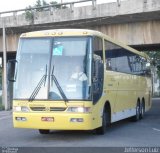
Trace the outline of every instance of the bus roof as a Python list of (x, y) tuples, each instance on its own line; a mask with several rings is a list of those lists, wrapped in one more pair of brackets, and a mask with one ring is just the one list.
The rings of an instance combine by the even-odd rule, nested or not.
[(52, 30), (47, 30), (37, 31), (24, 33), (19, 37), (46, 37), (51, 36), (49, 37), (62, 36), (76, 36), (91, 35), (102, 35), (102, 33), (97, 31), (85, 29), (50, 29)]
[(98, 36), (103, 38), (124, 48), (142, 56), (145, 58), (149, 59), (149, 56), (146, 54), (138, 51), (118, 41), (113, 39), (110, 37), (98, 31), (86, 29), (53, 29), (49, 30), (46, 30), (30, 32), (25, 33), (21, 34), (20, 38), (26, 38), (43, 37), (58, 37), (62, 36), (60, 37), (67, 36)]

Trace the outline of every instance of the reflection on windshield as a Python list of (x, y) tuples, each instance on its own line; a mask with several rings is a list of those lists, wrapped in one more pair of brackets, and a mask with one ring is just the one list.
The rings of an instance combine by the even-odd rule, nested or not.
[[(88, 84), (89, 66), (87, 63), (88, 58), (87, 55), (89, 49), (88, 44), (89, 43), (88, 38), (81, 37), (77, 38), (64, 38), (60, 37), (62, 38), (55, 38), (54, 41), (52, 53), (52, 65), (54, 65), (54, 73), (65, 94), (68, 99), (89, 99), (90, 93), (89, 95), (89, 90), (90, 86)], [(50, 90), (49, 92), (51, 96), (48, 98), (53, 99), (62, 99), (61, 95), (57, 89), (55, 83), (51, 80)]]
[[(57, 80), (56, 76), (54, 75), (54, 64), (52, 69), (52, 74), (51, 74), (51, 83), (53, 85), (53, 80), (58, 90), (58, 89), (64, 101), (67, 102), (68, 100), (61, 86), (60, 86), (59, 82)], [(55, 95), (54, 95), (54, 92), (51, 92), (49, 93), (49, 99), (57, 99), (57, 98), (54, 97)], [(59, 98), (58, 99), (59, 99)]]
[(38, 83), (31, 95), (29, 99), (29, 101), (33, 101), (39, 92), (43, 84), (44, 84), (45, 87), (47, 76), (47, 64), (46, 66), (46, 71), (42, 78), (41, 79)]
[[(17, 80), (14, 85), (14, 98), (19, 99), (29, 99), (29, 98), (35, 89), (39, 82), (46, 72), (46, 64), (48, 67), (49, 63), (50, 43), (50, 39), (40, 39), (36, 38), (38, 39), (22, 39), (20, 42), (20, 46), (19, 44), (17, 59), (18, 63)], [(48, 87), (48, 79), (47, 79), (45, 85), (46, 86), (42, 85), (36, 96), (36, 99), (46, 99), (48, 95), (47, 91)]]
[[(17, 81), (14, 86), (14, 99), (39, 99), (62, 100), (66, 100), (64, 99), (73, 100), (79, 100), (83, 99), (86, 100), (90, 100), (91, 96), (90, 90), (91, 86), (91, 41), (91, 37), (57, 37), (52, 39), (50, 38), (34, 38), (22, 39), (19, 46), (17, 58), (18, 64)], [(45, 81), (45, 85), (43, 85), (44, 82), (39, 85), (44, 75), (48, 76)], [(47, 70), (48, 74), (46, 74), (46, 64), (47, 66)], [(54, 78), (52, 77), (54, 73)]]

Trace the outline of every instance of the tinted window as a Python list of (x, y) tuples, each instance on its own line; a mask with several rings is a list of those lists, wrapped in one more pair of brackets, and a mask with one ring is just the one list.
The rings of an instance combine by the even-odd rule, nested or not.
[(94, 54), (95, 54), (101, 57), (102, 61), (103, 59), (103, 44), (102, 39), (98, 37), (94, 37), (93, 42), (93, 48)]
[(107, 69), (115, 71), (123, 72), (127, 73), (131, 73), (132, 71), (132, 60), (134, 56), (131, 52), (129, 52), (123, 48), (114, 44), (110, 42), (107, 42), (106, 40), (105, 45), (106, 57)]
[(144, 75), (146, 71), (146, 59), (134, 53), (129, 51), (122, 47), (110, 42), (106, 41), (105, 42), (105, 48), (106, 62), (106, 66), (107, 70), (117, 71), (119, 72), (128, 73)]

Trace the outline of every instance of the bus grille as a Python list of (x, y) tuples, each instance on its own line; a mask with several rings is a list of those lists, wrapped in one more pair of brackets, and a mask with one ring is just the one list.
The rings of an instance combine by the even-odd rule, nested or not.
[(31, 107), (29, 108), (33, 111), (65, 111), (67, 109), (64, 107), (48, 107), (50, 108), (46, 107)]
[(67, 109), (64, 107), (50, 107), (50, 111), (65, 111)]
[(45, 111), (46, 110), (45, 107), (31, 107), (29, 108), (33, 111)]

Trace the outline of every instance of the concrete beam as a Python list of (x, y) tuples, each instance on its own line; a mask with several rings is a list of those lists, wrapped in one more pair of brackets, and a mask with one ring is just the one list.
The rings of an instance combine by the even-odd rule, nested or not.
[[(116, 2), (114, 3), (109, 3), (96, 5), (96, 7), (94, 10), (92, 5), (88, 6), (78, 7), (74, 8), (74, 12), (73, 10), (72, 12), (70, 8), (62, 9), (54, 9), (51, 15), (50, 11), (40, 12), (34, 12), (34, 16), (33, 21), (29, 20), (26, 20), (25, 15), (25, 14), (15, 16), (15, 15), (7, 17), (5, 17), (5, 21), (7, 26), (10, 27), (16, 27), (20, 28), (24, 26), (30, 25), (35, 26), (40, 26), (46, 24), (46, 27), (48, 24), (52, 25), (56, 25), (60, 24), (63, 25), (63, 23), (68, 22), (71, 26), (76, 24), (77, 23), (78, 25), (80, 21), (85, 21), (81, 24), (90, 23), (99, 24), (99, 20), (100, 21), (104, 24), (114, 24), (130, 22), (145, 21), (151, 20), (160, 19), (160, 1), (156, 0), (128, 0), (126, 1), (122, 1), (120, 6), (118, 6)], [(2, 27), (1, 22), (2, 18), (0, 18), (0, 27)]]
[[(123, 42), (129, 45), (141, 45), (160, 44), (160, 38), (159, 34), (160, 28), (160, 0), (129, 0), (125, 1), (122, 1), (120, 6), (117, 5), (117, 3), (110, 3), (95, 5), (94, 10), (92, 4), (91, 6), (75, 7), (73, 13), (70, 8), (57, 10), (52, 10), (52, 14), (50, 11), (40, 12), (34, 12), (34, 18), (33, 22), (29, 21), (25, 19), (25, 14), (14, 16), (5, 17), (5, 22), (8, 28), (6, 29), (7, 37), (7, 51), (16, 51), (19, 37), (21, 33), (30, 31), (50, 29), (65, 28), (81, 28), (94, 29), (102, 32), (110, 36), (115, 39)], [(1, 35), (2, 33), (0, 29), (0, 51), (2, 51), (2, 40)], [(2, 27), (1, 22), (3, 18), (1, 16), (0, 21), (0, 27)]]
[[(9, 34), (11, 35), (7, 35), (6, 38), (6, 47), (7, 51), (11, 52), (15, 52), (17, 50), (19, 38), (20, 35), (18, 34)], [(3, 40), (2, 42), (2, 36), (0, 36), (0, 52), (4, 51), (3, 50), (3, 46), (2, 44)]]
[(102, 32), (108, 35), (114, 39), (118, 41), (124, 42), (125, 44), (132, 45), (146, 45), (160, 44), (160, 33), (159, 35), (160, 27), (160, 21), (150, 21), (146, 22), (140, 22), (132, 23), (118, 24), (110, 25), (94, 26), (90, 28), (96, 30), (97, 30)]
[[(159, 33), (160, 29), (160, 21), (149, 21), (147, 22), (138, 22), (134, 23), (116, 24), (108, 25), (90, 26), (86, 25), (84, 28), (96, 30), (100, 31), (108, 35), (114, 39), (122, 42), (129, 45), (139, 45), (153, 45), (160, 44), (160, 37)], [(7, 51), (11, 51), (15, 52), (17, 50), (18, 42), (20, 34), (8, 34), (7, 37)], [(2, 36), (0, 36), (0, 52), (2, 52)], [(66, 28), (71, 28), (68, 26), (66, 26)], [(53, 28), (54, 30), (54, 25)]]

